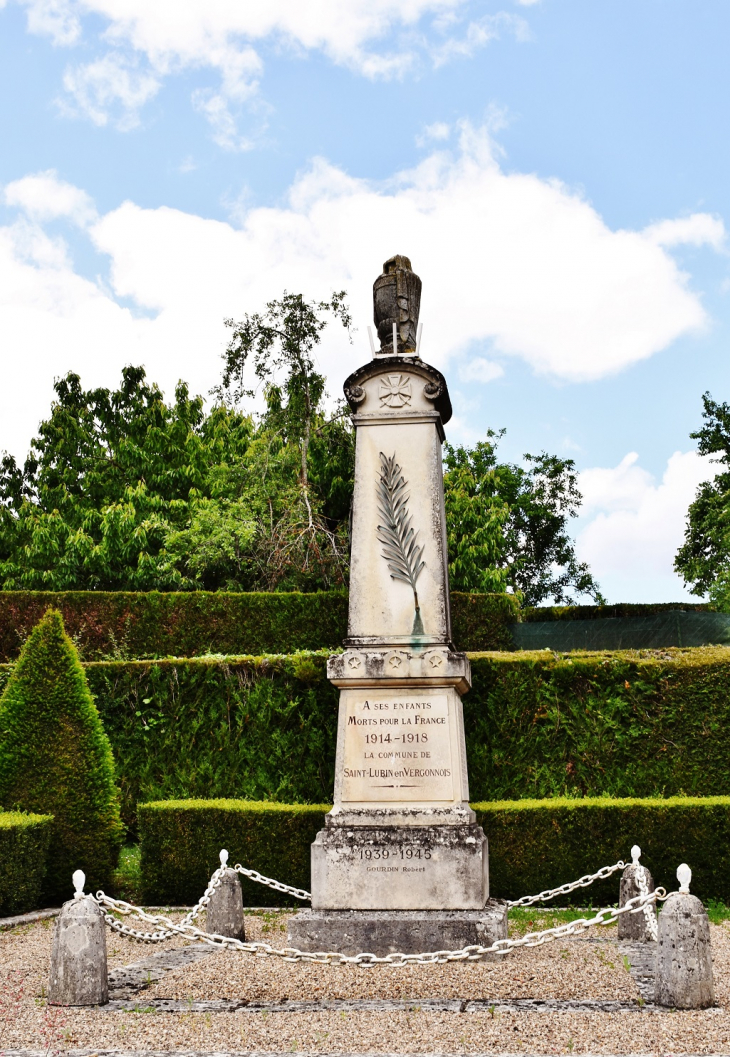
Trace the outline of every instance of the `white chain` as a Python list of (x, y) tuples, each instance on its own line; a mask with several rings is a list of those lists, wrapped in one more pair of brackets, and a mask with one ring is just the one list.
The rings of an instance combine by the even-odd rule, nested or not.
[[(569, 923), (539, 932), (529, 933), (517, 940), (500, 939), (488, 947), (470, 945), (458, 950), (446, 950), (413, 954), (398, 952), (381, 957), (366, 952), (351, 956), (336, 952), (307, 952), (294, 948), (275, 948), (264, 942), (249, 943), (216, 934), (208, 934), (187, 921), (176, 924), (163, 915), (152, 915), (128, 903), (110, 898), (101, 891), (95, 896), (99, 904), (124, 914), (133, 913), (141, 919), (164, 928), (153, 933), (142, 933), (128, 928), (109, 914), (104, 918), (115, 930), (149, 942), (155, 942), (162, 931), (196, 939), (217, 947), (234, 949), (244, 953), (279, 957), (285, 960), (335, 964), (352, 964), (360, 966), (381, 965), (434, 964), (447, 962), (480, 960), (487, 954), (504, 955), (514, 948), (539, 946), (549, 941), (567, 936), (596, 925), (610, 924), (624, 913), (636, 913), (659, 899), (666, 900), (667, 894), (663, 888), (657, 888), (654, 892), (636, 896), (620, 908), (606, 908), (589, 919), (582, 918)], [(220, 884), (221, 876), (211, 880), (210, 891)], [(210, 900), (207, 892), (203, 899)]]
[(298, 899), (306, 901), (311, 900), (311, 893), (305, 890), (290, 886), (276, 880), (267, 877), (254, 870), (245, 868), (239, 864), (235, 864), (234, 870), (251, 880), (269, 887), (277, 891), (291, 895)]
[(175, 925), (162, 915), (150, 916), (133, 904), (120, 900), (110, 900), (103, 891), (97, 892), (95, 899), (101, 905), (113, 905), (114, 911), (125, 916), (132, 914), (145, 920), (164, 922), (168, 926), (151, 933), (133, 929), (114, 918), (110, 912), (104, 915), (105, 921), (113, 930), (137, 940), (150, 943), (162, 942), (176, 934), (180, 927), (187, 928), (209, 904), (211, 896), (221, 883), (226, 868), (220, 867), (212, 875), (208, 886), (197, 904)]
[[(652, 940), (656, 941), (658, 938), (658, 928), (656, 915), (652, 906), (648, 903), (644, 903), (642, 907), (648, 931)], [(647, 880), (648, 874), (646, 868), (637, 863), (637, 868), (635, 872), (635, 876), (639, 892), (642, 897), (648, 895), (648, 884)]]
[(625, 869), (625, 864), (622, 860), (613, 865), (604, 867), (593, 874), (586, 875), (573, 882), (564, 884), (558, 888), (543, 891), (536, 895), (523, 897), (514, 901), (507, 901), (507, 907), (526, 907), (538, 902), (545, 902), (559, 895), (567, 894), (580, 887), (587, 887), (597, 880), (607, 878), (617, 871)]

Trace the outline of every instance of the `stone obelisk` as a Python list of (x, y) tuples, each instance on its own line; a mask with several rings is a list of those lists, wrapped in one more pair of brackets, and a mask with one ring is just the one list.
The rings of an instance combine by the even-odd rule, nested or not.
[(441, 447), (452, 408), (444, 376), (419, 358), (417, 344), (421, 283), (405, 256), (389, 259), (374, 286), (374, 316), (381, 347), (372, 360), (349, 376), (344, 387), (357, 435), (352, 525), (348, 637), (344, 652), (329, 659), (328, 677), (340, 690), (334, 805), (312, 847), (312, 907), (290, 920), (289, 941), (302, 949), (383, 953), (457, 948), (506, 936), (505, 906), (489, 900), (488, 842), (470, 807), (461, 697), (471, 686), (469, 658), (452, 648)]

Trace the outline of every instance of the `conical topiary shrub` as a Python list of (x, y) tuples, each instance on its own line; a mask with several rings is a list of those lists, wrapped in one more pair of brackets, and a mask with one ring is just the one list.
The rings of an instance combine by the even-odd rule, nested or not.
[(76, 648), (66, 634), (60, 612), (50, 608), (28, 637), (0, 701), (0, 801), (2, 807), (54, 815), (54, 822), (43, 894), (45, 905), (56, 904), (73, 896), (72, 872), (82, 868), (87, 876), (87, 890), (108, 885), (117, 862), (123, 834), (111, 747), (92, 697)]

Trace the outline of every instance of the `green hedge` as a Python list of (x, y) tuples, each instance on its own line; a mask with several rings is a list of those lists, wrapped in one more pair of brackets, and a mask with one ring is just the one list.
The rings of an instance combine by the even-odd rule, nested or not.
[[(656, 882), (671, 891), (677, 888), (676, 867), (686, 860), (693, 870), (692, 891), (705, 901), (713, 897), (730, 903), (730, 796), (714, 798), (542, 800), (473, 804), (478, 818), (489, 838), (491, 895), (513, 899), (559, 885), (622, 859), (630, 862), (630, 847), (636, 842), (643, 848), (642, 861), (652, 872)], [(328, 807), (258, 803), (230, 800), (191, 800), (142, 804), (139, 810), (144, 900), (150, 904), (191, 904), (197, 901), (217, 864), (220, 848), (228, 848), (231, 864), (238, 862), (288, 884), (310, 888), (309, 849)], [(571, 896), (575, 905), (617, 903), (619, 876), (611, 879), (577, 891)], [(253, 882), (243, 881), (245, 905), (286, 906), (296, 902)]]
[[(85, 660), (200, 656), (206, 654), (240, 655), (340, 648), (347, 633), (348, 595), (342, 591), (310, 593), (112, 592), (0, 592), (0, 661), (13, 661), (30, 631), (50, 605), (61, 611), (65, 627)], [(455, 592), (451, 597), (454, 640), (460, 649), (513, 649), (509, 625), (520, 618), (516, 598), (508, 595), (472, 595)]]
[(53, 816), (6, 811), (0, 811), (0, 915), (15, 915), (34, 909), (38, 906), (47, 863), (47, 854), (52, 833)]
[(472, 800), (490, 800), (575, 796), (649, 797), (679, 795), (718, 796), (730, 792), (730, 649), (719, 647), (695, 649), (555, 655), (546, 652), (472, 655), (473, 688), (464, 698), (467, 749)]
[[(730, 649), (709, 649), (583, 654), (556, 658), (551, 652), (471, 654), (473, 689), (463, 697), (471, 797), (476, 801), (566, 796), (630, 796), (721, 795), (730, 789)], [(207, 796), (322, 804), (332, 798), (338, 692), (326, 680), (326, 654), (306, 653), (284, 657), (173, 660), (156, 662), (96, 662), (84, 666), (116, 758), (124, 821), (134, 826), (137, 801)], [(0, 667), (0, 691), (9, 670)]]
[(676, 611), (685, 611), (696, 612), (713, 610), (709, 603), (679, 603), (631, 604), (627, 603), (601, 606), (589, 605), (579, 605), (527, 607), (521, 610), (521, 621), (528, 622), (585, 620), (594, 620), (614, 618), (641, 618)]
[[(200, 898), (212, 873), (219, 865), (219, 852), (223, 847), (229, 851), (231, 866), (237, 862), (297, 887), (310, 888), (310, 846), (330, 807), (321, 805), (293, 805), (225, 799), (215, 800), (184, 800), (139, 804), (139, 821), (143, 899), (149, 905), (190, 905)], [(269, 888), (242, 878), (244, 906), (290, 906), (296, 901)]]

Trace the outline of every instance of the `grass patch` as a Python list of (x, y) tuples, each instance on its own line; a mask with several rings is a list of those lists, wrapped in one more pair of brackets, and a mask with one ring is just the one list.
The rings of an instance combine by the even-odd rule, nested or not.
[(140, 905), (141, 897), (141, 878), (140, 849), (139, 845), (127, 845), (121, 849), (118, 866), (113, 875), (113, 895), (117, 898)]
[(508, 913), (508, 934), (510, 938), (516, 938), (528, 933), (542, 931), (580, 919), (593, 917), (598, 910), (583, 910), (571, 908), (511, 908)]
[(711, 898), (707, 901), (706, 908), (709, 920), (713, 924), (720, 924), (724, 921), (730, 919), (730, 907), (720, 900)]

